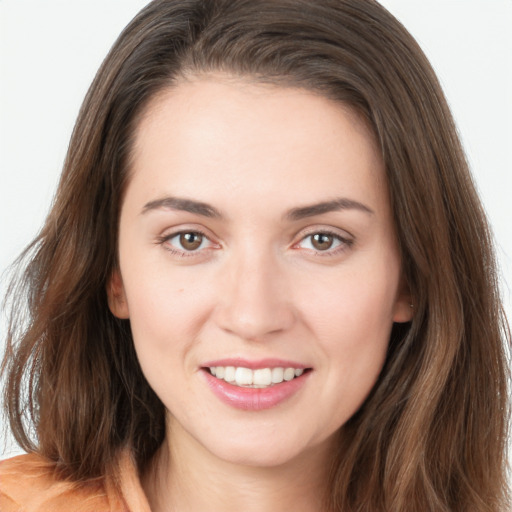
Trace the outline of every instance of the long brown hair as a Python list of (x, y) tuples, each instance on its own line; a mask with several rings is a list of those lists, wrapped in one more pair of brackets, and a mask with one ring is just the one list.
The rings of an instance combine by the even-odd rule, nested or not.
[(145, 380), (135, 354), (128, 322), (113, 317), (107, 305), (106, 286), (116, 264), (118, 220), (123, 193), (128, 180), (133, 133), (146, 105), (155, 94), (187, 76), (221, 71), (258, 81), (311, 90), (352, 107), (366, 120), (379, 142), (385, 165), (404, 271), (416, 308), (412, 323), (393, 327), (386, 364), (374, 389), (359, 411), (344, 425), (333, 467), (328, 509), (340, 511), (503, 511), (507, 497), (505, 449), (508, 417), (508, 375), (505, 347), (511, 340), (501, 306), (491, 234), (473, 184), (447, 103), (432, 68), (416, 43), (400, 23), (374, 0), (156, 0), (143, 9), (122, 33), (102, 65), (88, 93), (77, 120), (55, 201), (43, 229), (18, 261), (26, 269), (10, 287), (11, 311), (7, 353), (3, 363), (6, 409), (17, 441), (27, 451), (36, 451), (54, 461), (64, 476), (80, 481), (110, 473), (120, 449), (129, 446), (142, 469), (165, 438), (164, 407)]

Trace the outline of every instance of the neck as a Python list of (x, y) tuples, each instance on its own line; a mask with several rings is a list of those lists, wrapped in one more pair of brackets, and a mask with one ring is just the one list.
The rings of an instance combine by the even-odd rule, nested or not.
[(308, 453), (304, 453), (292, 460), (276, 466), (257, 467), (232, 463), (218, 458), (207, 450), (188, 434), (182, 432), (177, 443), (176, 435), (168, 436), (159, 450), (142, 478), (142, 485), (146, 493), (152, 512), (169, 512), (173, 511), (203, 512), (207, 510), (211, 512), (227, 512), (243, 510), (249, 512), (293, 510), (297, 512), (320, 512), (326, 490), (332, 446), (328, 443)]

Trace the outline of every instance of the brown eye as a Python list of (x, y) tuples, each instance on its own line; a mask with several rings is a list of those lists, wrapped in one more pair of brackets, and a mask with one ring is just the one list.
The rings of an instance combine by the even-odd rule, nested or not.
[(320, 251), (324, 251), (330, 249), (334, 242), (334, 236), (329, 234), (321, 233), (317, 233), (311, 236), (311, 243), (314, 248)]
[(179, 236), (179, 242), (182, 247), (188, 251), (193, 251), (199, 248), (203, 241), (203, 235), (199, 233), (193, 232), (187, 233), (181, 233)]
[(340, 235), (326, 231), (312, 232), (304, 237), (295, 247), (312, 251), (317, 255), (322, 255), (323, 256), (340, 254), (342, 251), (347, 250), (352, 246), (354, 242), (352, 238), (345, 238)]

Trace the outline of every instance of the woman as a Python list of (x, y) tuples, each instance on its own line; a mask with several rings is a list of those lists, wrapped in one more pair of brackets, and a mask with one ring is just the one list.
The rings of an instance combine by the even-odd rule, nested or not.
[[(10, 348), (3, 367), (7, 377), (6, 402), (16, 440), (32, 454), (1, 463), (1, 506), (7, 510), (209, 510), (248, 507), (255, 509), (349, 510), (503, 510), (506, 505), (505, 448), (508, 392), (504, 342), (509, 340), (497, 291), (491, 240), (444, 97), (428, 62), (405, 29), (376, 2), (356, 0), (159, 1), (147, 6), (124, 31), (100, 69), (80, 112), (54, 205), (41, 234), (26, 252), (27, 270), (13, 291)], [(27, 322), (17, 316), (26, 304), (31, 314)]]

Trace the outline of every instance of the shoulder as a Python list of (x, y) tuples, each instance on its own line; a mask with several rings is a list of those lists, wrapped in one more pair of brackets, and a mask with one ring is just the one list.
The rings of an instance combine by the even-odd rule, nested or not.
[(81, 484), (59, 479), (56, 472), (54, 463), (36, 454), (27, 454), (8, 459), (0, 462), (0, 511), (5, 512), (121, 512), (127, 511), (127, 507), (115, 491), (101, 479), (95, 480)]

